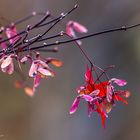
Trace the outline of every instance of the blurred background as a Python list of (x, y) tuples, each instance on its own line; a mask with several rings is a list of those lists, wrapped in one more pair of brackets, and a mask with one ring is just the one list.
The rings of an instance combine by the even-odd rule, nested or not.
[[(126, 140), (139, 139), (140, 127), (140, 27), (131, 30), (107, 34), (90, 38), (83, 40), (83, 49), (87, 52), (89, 56), (95, 63), (103, 68), (113, 64), (117, 67), (109, 72), (110, 77), (122, 78), (128, 81), (126, 88), (132, 92), (132, 95), (129, 99), (129, 105), (127, 106), (121, 103), (117, 103), (117, 105), (109, 115), (106, 123), (107, 127), (105, 130), (102, 126), (100, 118), (98, 114), (94, 113), (91, 118), (87, 118), (87, 112), (86, 103), (82, 102), (77, 112), (73, 115), (69, 115), (69, 110), (72, 103), (77, 94), (75, 89), (84, 83), (84, 74), (86, 61), (76, 46), (72, 43), (60, 46), (60, 52), (54, 56), (60, 59), (65, 63), (61, 69), (56, 69), (57, 77), (46, 80), (42, 80), (42, 83), (33, 99), (29, 97), (21, 90), (15, 89), (13, 82), (20, 77), (16, 73), (10, 76), (0, 73), (1, 80), (0, 81), (0, 134), (5, 135), (0, 139), (7, 140), (84, 140), (88, 139), (97, 140)], [(136, 23), (140, 23), (140, 0), (80, 0), (78, 1), (79, 7), (77, 10), (67, 17), (64, 23), (69, 20), (75, 20), (86, 26), (91, 33), (124, 25), (131, 25)], [(28, 15), (33, 11), (42, 12), (49, 10), (54, 16), (58, 16), (62, 12), (71, 9), (77, 1), (75, 0), (7, 0), (0, 0), (0, 16), (5, 18), (9, 21), (14, 21), (19, 18)], [(19, 32), (28, 23), (18, 26)], [(0, 19), (1, 25), (5, 25), (7, 21)], [(53, 31), (60, 31), (62, 27), (58, 26)], [(46, 56), (53, 55), (47, 53)], [(25, 69), (25, 73), (27, 76), (27, 72)]]

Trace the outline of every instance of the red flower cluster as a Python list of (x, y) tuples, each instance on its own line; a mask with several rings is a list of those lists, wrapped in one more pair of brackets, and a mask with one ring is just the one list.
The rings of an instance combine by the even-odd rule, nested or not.
[(100, 80), (97, 84), (96, 80), (95, 82), (92, 75), (92, 69), (91, 71), (87, 65), (87, 69), (85, 75), (85, 84), (79, 88), (78, 89), (77, 91), (79, 95), (77, 96), (72, 105), (70, 110), (70, 114), (71, 114), (75, 113), (78, 108), (80, 101), (81, 97), (82, 98), (88, 103), (88, 116), (90, 117), (93, 112), (97, 112), (101, 117), (102, 121), (102, 124), (105, 128), (105, 120), (108, 116), (108, 113), (113, 109), (111, 108), (115, 105), (115, 101), (121, 101), (125, 103), (125, 104), (129, 104), (128, 103), (123, 97), (127, 98), (130, 96), (130, 92), (125, 90), (116, 90), (113, 84), (117, 84), (119, 86), (124, 86), (128, 83), (124, 80), (120, 80), (120, 79), (113, 78), (109, 80), (101, 82)]

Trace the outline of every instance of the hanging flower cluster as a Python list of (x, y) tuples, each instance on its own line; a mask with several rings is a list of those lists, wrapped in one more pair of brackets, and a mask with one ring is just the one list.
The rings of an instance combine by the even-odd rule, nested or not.
[[(74, 101), (72, 105), (70, 110), (70, 114), (71, 114), (75, 113), (78, 108), (79, 104), (81, 99), (84, 99), (88, 104), (88, 116), (90, 117), (93, 112), (97, 112), (101, 117), (102, 121), (102, 124), (105, 128), (105, 120), (108, 116), (108, 114), (112, 109), (113, 106), (115, 106), (115, 101), (121, 101), (125, 103), (125, 104), (129, 104), (128, 103), (124, 98), (128, 98), (130, 96), (130, 92), (126, 90), (116, 90), (116, 87), (115, 89), (114, 84), (121, 87), (125, 86), (128, 83), (124, 80), (114, 78), (101, 82), (103, 81), (100, 81), (99, 76), (97, 80), (94, 80), (93, 76), (92, 75), (92, 68), (91, 71), (87, 65), (87, 67), (85, 75), (85, 84), (81, 86), (77, 90), (78, 94), (79, 94)], [(98, 84), (97, 82), (98, 80)]]
[[(87, 67), (85, 75), (85, 84), (81, 86), (77, 89), (78, 95), (71, 106), (70, 113), (71, 114), (75, 113), (78, 108), (81, 99), (84, 99), (88, 104), (88, 116), (90, 117), (93, 112), (97, 112), (101, 117), (103, 126), (105, 127), (105, 120), (108, 116), (108, 114), (112, 109), (115, 105), (115, 101), (121, 101), (128, 105), (128, 102), (123, 98), (127, 98), (130, 96), (130, 92), (126, 90), (116, 90), (116, 86), (123, 87), (128, 83), (124, 80), (113, 78), (110, 79), (107, 75), (106, 71), (97, 66), (93, 64), (89, 57), (81, 47), (81, 39), (82, 39), (105, 33), (116, 31), (125, 30), (133, 27), (134, 26), (119, 28), (112, 30), (103, 31), (96, 33), (88, 35), (83, 36), (78, 38), (76, 34), (79, 33), (87, 33), (87, 28), (79, 23), (75, 21), (68, 21), (66, 25), (66, 31), (61, 31), (57, 34), (50, 36), (48, 34), (51, 30), (53, 28), (68, 15), (76, 9), (78, 5), (75, 5), (73, 9), (65, 13), (61, 13), (58, 17), (54, 18), (49, 12), (43, 13), (38, 13), (34, 12), (30, 15), (16, 22), (4, 27), (0, 27), (0, 47), (1, 45), (0, 54), (0, 63), (1, 71), (5, 73), (10, 75), (17, 71), (15, 65), (18, 64), (18, 74), (21, 76), (22, 80), (15, 80), (15, 88), (23, 88), (26, 94), (30, 96), (33, 96), (40, 84), (42, 78), (53, 77), (55, 76), (55, 71), (51, 68), (51, 64), (57, 67), (61, 67), (63, 63), (59, 59), (55, 58), (48, 57), (44, 58), (41, 52), (51, 52), (55, 53), (58, 52), (58, 48), (54, 47), (65, 43), (74, 42), (88, 62), (91, 64), (91, 68)], [(43, 16), (37, 23), (33, 25), (28, 25), (23, 31), (17, 32), (17, 25), (35, 16)], [(27, 62), (30, 66), (28, 73), (28, 77), (33, 78), (33, 86), (31, 87), (28, 83), (22, 71), (22, 65), (26, 64)], [(29, 34), (34, 30), (42, 28), (45, 27), (45, 29), (43, 33), (33, 35), (31, 38)], [(62, 40), (58, 41), (58, 39), (63, 37), (64, 35), (69, 38), (66, 40)], [(95, 67), (102, 71), (102, 72), (99, 76), (95, 68)], [(105, 81), (102, 81), (101, 76), (105, 75), (106, 79)], [(47, 43), (48, 39), (49, 41), (56, 39), (57, 40), (50, 43)], [(93, 77), (93, 71), (95, 76), (97, 78)], [(5, 40), (4, 36), (8, 37)], [(51, 49), (48, 47), (52, 47)]]

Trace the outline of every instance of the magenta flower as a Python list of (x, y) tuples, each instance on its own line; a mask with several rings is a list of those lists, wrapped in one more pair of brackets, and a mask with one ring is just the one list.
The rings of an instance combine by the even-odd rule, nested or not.
[(96, 95), (98, 92), (99, 91), (94, 91), (89, 95), (81, 94), (77, 96), (72, 105), (70, 109), (70, 114), (71, 114), (75, 113), (78, 108), (80, 101), (81, 97), (82, 98), (90, 104), (91, 104), (97, 100), (98, 98), (99, 97), (95, 97), (94, 94)]
[[(8, 38), (11, 38), (10, 40), (9, 39), (10, 44), (14, 44), (19, 38), (20, 37), (15, 35), (19, 34), (18, 33), (17, 30), (15, 26), (16, 25), (13, 25), (11, 26), (5, 29), (7, 30), (5, 32)], [(17, 36), (16, 37), (12, 38), (10, 37), (14, 37), (12, 36)]]
[(109, 81), (116, 84), (119, 86), (124, 86), (128, 83), (124, 80), (115, 78), (113, 78)]
[(17, 56), (13, 54), (10, 55), (6, 56), (8, 55), (3, 56), (0, 60), (1, 66), (1, 70), (6, 73), (11, 74), (14, 72), (14, 67), (13, 58), (16, 58)]
[(29, 76), (34, 78), (33, 90), (33, 94), (36, 90), (36, 89), (40, 84), (41, 78), (45, 78), (49, 76), (54, 77), (55, 73), (50, 68), (48, 65), (49, 64), (47, 64), (41, 60), (34, 60), (31, 65), (31, 67), (29, 71)]
[(32, 77), (37, 76), (35, 75), (40, 74), (42, 78), (48, 76), (52, 76), (53, 77), (55, 75), (53, 71), (52, 71), (48, 65), (49, 64), (47, 64), (41, 60), (34, 60), (32, 63), (31, 67), (29, 71), (29, 76)]
[[(73, 38), (77, 38), (76, 33), (75, 35), (75, 31), (79, 33), (87, 33), (87, 31), (88, 31), (86, 27), (82, 25), (75, 21), (69, 21), (66, 26), (66, 33)], [(79, 39), (77, 42), (80, 46), (82, 43)]]
[(28, 59), (28, 57), (27, 56), (23, 56), (20, 60), (21, 63), (25, 63)]

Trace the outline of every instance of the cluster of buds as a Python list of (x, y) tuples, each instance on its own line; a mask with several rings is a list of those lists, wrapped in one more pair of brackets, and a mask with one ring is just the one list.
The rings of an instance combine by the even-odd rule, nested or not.
[[(54, 47), (53, 49), (48, 49), (48, 46), (49, 47), (61, 44), (57, 41), (49, 44), (43, 41), (48, 41), (48, 40), (53, 39), (64, 36), (64, 35), (68, 36), (72, 39), (76, 39), (76, 35), (75, 32), (83, 33), (87, 33), (87, 29), (83, 26), (77, 22), (73, 21), (69, 21), (66, 25), (66, 31), (61, 31), (57, 34), (52, 36), (48, 36), (48, 32), (63, 19), (74, 10), (78, 7), (75, 4), (74, 8), (69, 11), (65, 13), (61, 13), (57, 18), (52, 18), (51, 14), (49, 12), (43, 13), (38, 13), (34, 12), (29, 16), (22, 19), (16, 22), (1, 28), (0, 33), (0, 44), (1, 48), (0, 53), (0, 64), (2, 72), (12, 75), (15, 70), (14, 65), (14, 61), (16, 61), (22, 73), (22, 66), (20, 65), (27, 63), (27, 61), (30, 65), (28, 76), (34, 79), (33, 86), (34, 87), (30, 87), (25, 79), (25, 78), (20, 81), (19, 80), (15, 81), (15, 87), (18, 88), (23, 88), (26, 94), (30, 96), (33, 96), (37, 88), (40, 84), (41, 77), (42, 78), (47, 78), (48, 76), (53, 77), (55, 76), (55, 72), (50, 68), (50, 64), (51, 64), (57, 67), (61, 67), (62, 65), (62, 61), (58, 60), (59, 59), (49, 57), (45, 58), (44, 59), (40, 52), (58, 52), (58, 48)], [(17, 29), (17, 25), (37, 15), (42, 16), (44, 16), (36, 24), (32, 25), (27, 25), (26, 29), (22, 31), (18, 32)], [(41, 34), (34, 35), (33, 37), (29, 37), (29, 33), (33, 30), (37, 29), (38, 28), (45, 27), (43, 26), (47, 26), (47, 30)], [(4, 38), (5, 34), (7, 38), (5, 40)], [(39, 42), (41, 45), (38, 45)], [(43, 46), (41, 43), (43, 42)], [(47, 35), (47, 37), (44, 36)], [(31, 46), (34, 45), (33, 47)]]

